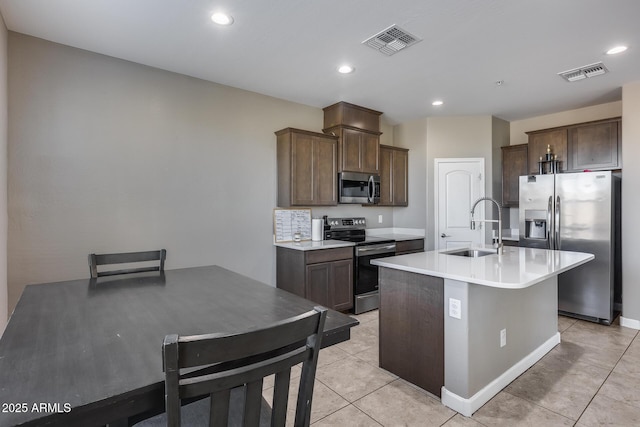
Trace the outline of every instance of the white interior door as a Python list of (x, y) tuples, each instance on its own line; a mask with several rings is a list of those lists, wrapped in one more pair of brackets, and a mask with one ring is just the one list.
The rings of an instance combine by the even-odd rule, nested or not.
[[(466, 159), (456, 158), (450, 159), (435, 159), (434, 201), (435, 205), (435, 249), (443, 249), (465, 247), (483, 242), (483, 223), (477, 223), (476, 231), (470, 229), (470, 211), (473, 203), (484, 194), (484, 158), (478, 158)], [(479, 205), (474, 215), (476, 219), (484, 219), (484, 205)]]

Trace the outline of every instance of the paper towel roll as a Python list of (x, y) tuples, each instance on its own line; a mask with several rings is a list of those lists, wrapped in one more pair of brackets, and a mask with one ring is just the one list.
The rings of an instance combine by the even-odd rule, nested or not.
[(323, 220), (321, 219), (312, 219), (312, 241), (319, 241), (323, 240)]

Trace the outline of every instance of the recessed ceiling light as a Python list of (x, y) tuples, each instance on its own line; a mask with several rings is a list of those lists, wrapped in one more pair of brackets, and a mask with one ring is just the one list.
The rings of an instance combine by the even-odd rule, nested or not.
[(217, 24), (226, 26), (231, 25), (234, 21), (232, 16), (223, 13), (217, 12), (212, 14), (211, 18), (213, 22)]
[(441, 100), (435, 100), (437, 101), (433, 101), (432, 104), (434, 106), (439, 106), (443, 105), (443, 101)]
[(342, 74), (349, 74), (354, 72), (355, 70), (355, 68), (349, 65), (343, 65), (339, 67), (338, 68), (338, 72)]
[(623, 52), (627, 50), (627, 46), (617, 46), (608, 50), (606, 53), (609, 55), (617, 54)]

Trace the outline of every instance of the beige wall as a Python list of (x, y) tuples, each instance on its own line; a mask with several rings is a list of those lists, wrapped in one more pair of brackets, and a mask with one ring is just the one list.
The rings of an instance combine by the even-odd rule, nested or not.
[(525, 132), (591, 121), (614, 117), (618, 117), (622, 115), (622, 101), (613, 102), (572, 110), (520, 120), (510, 122), (510, 145), (524, 144), (528, 142), (527, 136)]
[(9, 32), (9, 40), (9, 248), (9, 306), (12, 310), (25, 284), (88, 277), (87, 254), (91, 252), (131, 251), (165, 247), (168, 251), (167, 268), (217, 264), (268, 283), (273, 283), (275, 264), (272, 242), (272, 211), (276, 201), (275, 131), (288, 126), (319, 131), (322, 125), (322, 110), (175, 74)]
[(637, 186), (640, 181), (640, 168), (635, 167), (635, 163), (640, 157), (640, 97), (640, 82), (634, 82), (623, 86), (622, 99), (623, 108), (622, 133), (622, 149), (624, 162), (622, 188), (622, 223), (623, 237), (622, 241), (623, 287), (623, 305), (622, 316), (626, 319), (632, 321), (634, 327), (640, 328), (640, 265), (638, 261), (638, 242), (640, 238), (640, 222), (638, 222), (638, 212), (640, 212), (640, 193)]
[[(25, 284), (88, 277), (87, 253), (125, 251), (165, 247), (168, 251), (166, 268), (217, 264), (275, 286), (275, 249), (272, 244), (272, 210), (276, 205), (276, 147), (274, 131), (290, 126), (320, 132), (324, 121), (322, 110), (124, 61), (11, 32), (9, 36), (9, 200), (9, 309), (13, 308)], [(392, 208), (363, 208), (357, 204), (314, 209), (312, 215), (365, 216), (372, 227), (392, 227)], [(382, 143), (392, 144), (393, 127), (382, 120)]]
[(7, 43), (8, 33), (2, 16), (0, 14), (0, 336), (4, 330), (8, 316), (7, 262), (7, 141), (8, 137), (7, 124), (8, 117), (7, 74), (8, 55), (7, 52)]
[(423, 118), (397, 125), (393, 129), (393, 139), (395, 146), (409, 149), (408, 181), (409, 199), (409, 207), (399, 207), (393, 209), (393, 222), (395, 226), (409, 228), (425, 229), (427, 221), (426, 211), (427, 207), (427, 170), (426, 166), (427, 140), (427, 119)]
[(492, 153), (493, 148), (492, 133), (492, 116), (461, 116), (459, 117), (427, 117), (427, 142), (426, 159), (427, 181), (427, 221), (425, 246), (429, 249), (435, 249), (434, 237), (436, 233), (434, 221), (435, 206), (433, 185), (434, 181), (434, 158), (485, 158), (485, 196), (493, 197), (492, 169), (494, 165)]

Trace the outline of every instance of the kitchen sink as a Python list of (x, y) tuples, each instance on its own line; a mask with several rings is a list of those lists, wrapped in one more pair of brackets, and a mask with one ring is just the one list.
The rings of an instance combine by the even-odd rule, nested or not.
[(494, 254), (496, 254), (496, 251), (490, 251), (474, 249), (470, 249), (466, 248), (467, 249), (458, 249), (451, 251), (447, 252), (443, 252), (444, 254), (451, 255), (459, 256), (476, 258)]

